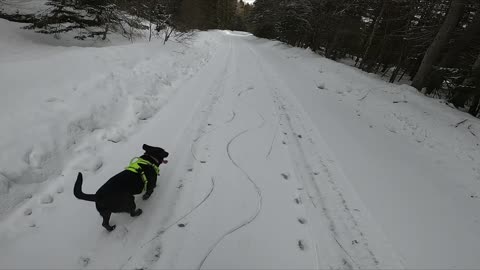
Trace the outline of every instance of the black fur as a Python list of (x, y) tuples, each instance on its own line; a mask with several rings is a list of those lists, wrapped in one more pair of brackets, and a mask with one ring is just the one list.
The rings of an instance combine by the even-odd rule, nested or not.
[[(83, 175), (79, 173), (74, 186), (74, 196), (78, 199), (95, 202), (98, 211), (103, 219), (102, 225), (109, 231), (115, 230), (115, 225), (111, 226), (109, 220), (112, 213), (119, 213), (124, 212), (129, 213), (132, 217), (142, 215), (142, 209), (136, 209), (136, 205), (134, 199), (134, 195), (139, 194), (143, 191), (144, 185), (140, 174), (125, 170), (110, 178), (95, 194), (86, 194), (82, 192)], [(163, 149), (158, 147), (154, 147), (144, 144), (143, 148), (146, 152), (140, 157), (158, 165), (162, 164), (164, 160), (170, 154)], [(149, 198), (156, 186), (157, 176), (155, 170), (151, 166), (145, 165), (140, 165), (146, 175), (147, 181), (147, 188), (143, 198), (145, 200)]]

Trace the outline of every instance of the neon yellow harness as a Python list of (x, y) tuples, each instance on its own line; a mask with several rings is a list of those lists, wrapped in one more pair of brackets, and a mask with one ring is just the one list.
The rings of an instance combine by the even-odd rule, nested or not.
[(146, 177), (145, 173), (140, 165), (147, 165), (153, 167), (153, 168), (158, 176), (160, 171), (158, 166), (157, 166), (149, 161), (138, 157), (134, 157), (130, 162), (129, 166), (124, 169), (127, 170), (137, 174), (140, 174), (141, 178), (144, 183), (144, 187), (142, 192), (146, 191), (148, 181)]

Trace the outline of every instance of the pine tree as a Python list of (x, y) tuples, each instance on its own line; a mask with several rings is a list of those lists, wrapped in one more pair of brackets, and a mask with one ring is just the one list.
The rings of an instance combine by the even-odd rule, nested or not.
[(411, 85), (419, 90), (421, 90), (425, 84), (426, 78), (430, 73), (432, 69), (433, 65), (439, 56), (442, 50), (447, 43), (450, 34), (456, 26), (462, 15), (466, 4), (466, 0), (452, 0), (451, 6), (449, 11), (442, 26), (435, 37), (433, 41), (426, 52), (424, 57)]
[(289, 44), (296, 46), (304, 47), (307, 41), (309, 35), (312, 30), (312, 27), (310, 23), (310, 17), (312, 14), (312, 6), (308, 0), (282, 0), (279, 4), (279, 14), (280, 14), (278, 23), (279, 39)]
[(125, 27), (125, 25), (136, 29), (144, 26), (136, 20), (131, 18), (124, 12), (118, 9), (114, 0), (107, 1), (97, 0), (50, 0), (45, 4), (52, 7), (48, 11), (37, 16), (36, 21), (26, 27), (28, 29), (33, 29), (37, 32), (42, 33), (59, 35), (57, 34), (79, 29), (76, 38), (80, 39), (84, 39), (88, 37), (93, 37), (100, 36), (105, 40), (108, 33), (114, 30), (121, 30), (123, 34), (127, 35), (132, 34)]

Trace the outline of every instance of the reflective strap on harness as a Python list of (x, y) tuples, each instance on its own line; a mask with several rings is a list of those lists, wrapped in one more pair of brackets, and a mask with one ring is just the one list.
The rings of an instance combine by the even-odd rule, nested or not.
[(147, 165), (153, 167), (153, 168), (158, 176), (159, 174), (159, 167), (152, 163), (147, 160), (138, 157), (134, 157), (130, 162), (129, 166), (124, 169), (127, 170), (137, 174), (140, 174), (142, 180), (144, 184), (144, 187), (142, 192), (146, 192), (147, 186), (148, 181), (146, 176), (140, 164), (143, 165)]

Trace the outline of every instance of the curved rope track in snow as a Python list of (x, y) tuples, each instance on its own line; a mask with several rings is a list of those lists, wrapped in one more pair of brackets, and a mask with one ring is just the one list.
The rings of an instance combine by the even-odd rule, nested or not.
[(215, 131), (220, 128), (224, 127), (225, 125), (230, 123), (235, 119), (236, 115), (236, 114), (233, 110), (231, 119), (227, 120), (222, 126), (217, 126), (214, 128), (206, 132), (204, 132), (194, 139), (192, 144), (190, 148), (191, 153), (193, 157), (196, 161), (200, 161), (196, 155), (194, 149), (199, 141), (206, 135)]
[[(213, 177), (211, 179), (211, 187), (209, 191), (205, 197), (193, 208), (190, 211), (183, 215), (164, 229), (163, 229), (157, 233), (154, 237), (140, 246), (140, 249), (142, 249), (148, 244), (157, 239), (166, 232), (172, 227), (180, 221), (184, 219), (194, 212), (197, 209), (204, 203), (206, 202), (213, 192), (215, 187), (215, 181)], [(133, 257), (134, 256), (130, 256), (126, 262), (122, 265), (121, 265), (119, 269), (124, 269), (124, 268)]]
[[(201, 269), (208, 258), (218, 245), (221, 242), (228, 236), (232, 234), (238, 230), (250, 224), (257, 218), (260, 213), (263, 206), (263, 198), (261, 190), (259, 187), (249, 174), (236, 162), (232, 156), (231, 151), (231, 144), (235, 141), (241, 136), (252, 130), (254, 128), (249, 128), (240, 132), (231, 139), (227, 144), (226, 148), (227, 154), (229, 158), (232, 163), (236, 167), (244, 174), (247, 179), (253, 186), (256, 192), (258, 199), (258, 205), (256, 210), (254, 214), (247, 220), (236, 226), (225, 233), (214, 243), (202, 260), (199, 265), (197, 269)], [(261, 119), (261, 123), (255, 129), (259, 129), (263, 127), (265, 123), (265, 118), (257, 110), (256, 112)], [(235, 111), (233, 116), (231, 122), (236, 117)]]
[(230, 123), (235, 119), (236, 115), (235, 111), (232, 111), (232, 118), (226, 121), (224, 124), (226, 124)]
[(147, 242), (142, 245), (141, 248), (143, 248), (143, 247), (151, 242), (156, 239), (163, 234), (180, 221), (187, 217), (191, 214), (205, 202), (206, 202), (212, 193), (213, 193), (215, 185), (215, 181), (213, 177), (211, 179), (211, 186), (210, 190), (206, 196), (193, 208), (188, 212), (179, 218), (164, 229), (161, 230), (155, 237), (151, 239)]

